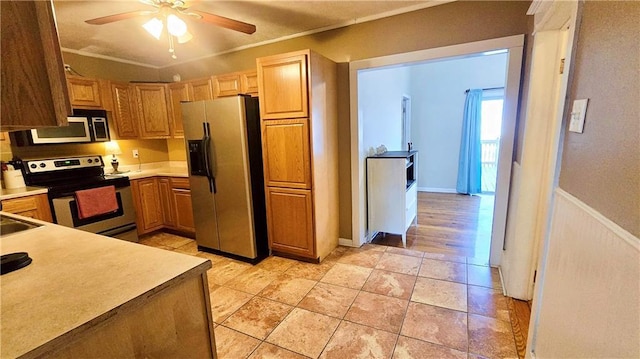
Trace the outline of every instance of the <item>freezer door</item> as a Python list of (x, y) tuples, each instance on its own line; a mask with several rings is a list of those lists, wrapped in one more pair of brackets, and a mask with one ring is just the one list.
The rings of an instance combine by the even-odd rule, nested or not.
[[(190, 103), (182, 103), (183, 122), (185, 137), (186, 150), (189, 155), (187, 159), (189, 168), (192, 205), (197, 245), (205, 247), (220, 250), (220, 245), (216, 212), (215, 195), (212, 190), (210, 178), (203, 162), (209, 155), (213, 154), (212, 141), (203, 141), (206, 125), (205, 101)], [(206, 143), (209, 148), (194, 148), (195, 145), (202, 146)]]
[(253, 259), (257, 256), (254, 228), (251, 185), (245, 114), (245, 99), (241, 97), (228, 97), (205, 102), (207, 120), (211, 126), (211, 134), (214, 158), (213, 172), (215, 176), (217, 190), (215, 196), (218, 230), (221, 251)]

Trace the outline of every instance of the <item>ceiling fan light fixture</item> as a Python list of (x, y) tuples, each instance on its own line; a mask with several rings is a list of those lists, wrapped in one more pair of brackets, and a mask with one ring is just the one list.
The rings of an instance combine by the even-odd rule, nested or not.
[(141, 26), (154, 37), (159, 40), (162, 33), (163, 25), (162, 21), (155, 17), (150, 20)]
[(184, 35), (177, 37), (178, 41), (179, 44), (183, 44), (189, 42), (193, 37), (193, 36), (190, 32), (186, 31)]
[(187, 32), (187, 26), (185, 22), (177, 16), (173, 14), (169, 14), (167, 17), (167, 27), (170, 34), (174, 36), (179, 37), (184, 36)]

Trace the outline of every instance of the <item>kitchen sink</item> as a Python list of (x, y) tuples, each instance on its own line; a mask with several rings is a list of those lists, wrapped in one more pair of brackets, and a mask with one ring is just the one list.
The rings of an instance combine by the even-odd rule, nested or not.
[(38, 227), (41, 225), (8, 217), (0, 215), (0, 235), (4, 236)]

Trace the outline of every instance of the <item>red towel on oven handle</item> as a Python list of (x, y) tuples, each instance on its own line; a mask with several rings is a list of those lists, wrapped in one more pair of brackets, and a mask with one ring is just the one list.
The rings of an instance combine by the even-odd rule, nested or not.
[(75, 196), (77, 204), (79, 218), (83, 219), (92, 217), (117, 211), (118, 209), (118, 202), (117, 202), (115, 186), (110, 186), (100, 187), (84, 190), (75, 191)]

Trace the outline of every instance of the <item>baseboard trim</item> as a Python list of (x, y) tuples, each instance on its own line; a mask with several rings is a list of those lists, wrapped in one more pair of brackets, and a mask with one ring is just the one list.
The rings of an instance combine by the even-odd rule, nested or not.
[(351, 247), (355, 247), (352, 239), (339, 238), (339, 245)]
[(457, 193), (456, 189), (448, 188), (442, 188), (422, 187), (418, 187), (417, 190), (421, 192), (425, 192), (442, 193)]

